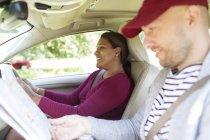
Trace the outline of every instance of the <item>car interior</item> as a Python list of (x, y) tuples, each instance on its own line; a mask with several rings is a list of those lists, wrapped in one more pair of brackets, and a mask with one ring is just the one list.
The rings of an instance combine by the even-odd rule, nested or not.
[[(0, 47), (0, 63), (4, 63), (19, 53), (38, 44), (42, 43), (55, 38), (64, 36), (97, 31), (112, 31), (121, 32), (121, 28), (137, 14), (138, 10), (142, 3), (142, 0), (134, 0), (130, 1), (126, 0), (63, 0), (56, 1), (48, 0), (30, 0), (14, 1), (16, 2), (3, 0), (0, 4), (4, 9), (1, 9), (0, 38), (1, 38)], [(160, 67), (154, 65), (150, 57), (151, 54), (143, 47), (141, 38), (137, 36), (128, 40), (130, 54), (129, 59), (131, 63), (132, 76), (135, 86), (132, 95), (123, 115), (123, 119), (133, 116), (141, 106), (141, 105), (146, 97), (151, 84), (160, 70)], [(90, 73), (84, 73), (86, 74), (68, 75), (59, 77), (55, 77), (36, 79), (31, 80), (32, 83), (38, 87), (61, 91), (71, 91), (87, 78)], [(13, 7), (22, 7), (23, 10), (18, 12), (21, 13), (14, 15), (14, 13), (8, 12), (9, 6), (13, 4)], [(23, 18), (19, 15), (25, 16)]]

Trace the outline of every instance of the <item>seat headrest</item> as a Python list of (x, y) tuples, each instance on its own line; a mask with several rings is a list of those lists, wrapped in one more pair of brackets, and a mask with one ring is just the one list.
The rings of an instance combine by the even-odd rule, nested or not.
[(149, 58), (147, 54), (146, 49), (144, 48), (140, 39), (139, 36), (136, 36), (136, 37), (129, 39), (127, 39), (129, 50), (130, 54), (129, 57), (130, 61), (145, 61), (149, 62)]

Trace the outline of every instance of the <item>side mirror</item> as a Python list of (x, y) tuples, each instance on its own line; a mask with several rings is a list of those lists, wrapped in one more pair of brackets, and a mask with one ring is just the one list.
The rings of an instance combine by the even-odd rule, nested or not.
[(20, 26), (26, 22), (23, 21), (27, 20), (28, 16), (28, 10), (27, 3), (23, 1), (15, 1), (13, 2), (5, 3), (3, 6), (4, 9), (3, 10), (0, 14), (0, 29), (5, 31), (9, 31), (14, 29)]

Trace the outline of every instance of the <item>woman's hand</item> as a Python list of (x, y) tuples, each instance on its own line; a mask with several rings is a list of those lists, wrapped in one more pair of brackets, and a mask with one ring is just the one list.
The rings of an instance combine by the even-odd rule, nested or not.
[(32, 89), (35, 87), (26, 79), (24, 78), (20, 79), (24, 82), (26, 83), (24, 84), (26, 84)]
[(56, 119), (50, 119), (50, 122), (52, 126), (51, 131), (51, 133), (53, 140), (68, 140), (75, 139), (83, 135), (89, 134), (92, 132), (90, 132), (91, 130), (89, 121), (87, 117), (83, 117), (78, 115), (68, 115), (70, 116), (66, 116)]
[(36, 93), (43, 96), (44, 94), (44, 89), (42, 89), (32, 85), (27, 79), (23, 78), (22, 81), (26, 83), (24, 84), (26, 84)]
[(41, 96), (37, 94), (33, 91), (32, 86), (31, 84), (28, 84), (23, 80), (19, 78), (17, 78), (17, 80), (20, 85), (24, 90), (31, 98), (37, 105), (39, 104), (41, 97)]

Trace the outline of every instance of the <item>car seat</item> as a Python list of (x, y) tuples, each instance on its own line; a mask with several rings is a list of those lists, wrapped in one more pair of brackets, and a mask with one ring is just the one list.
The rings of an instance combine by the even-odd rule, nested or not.
[(149, 59), (145, 48), (143, 46), (139, 37), (137, 35), (137, 37), (130, 39), (128, 39), (129, 50), (130, 54), (131, 70), (131, 75), (135, 85), (131, 96), (124, 112), (122, 116), (122, 119), (124, 119), (132, 117), (138, 110), (144, 102), (147, 97), (149, 88), (151, 84), (152, 83), (159, 72), (160, 70), (156, 67), (153, 65), (149, 63)]

